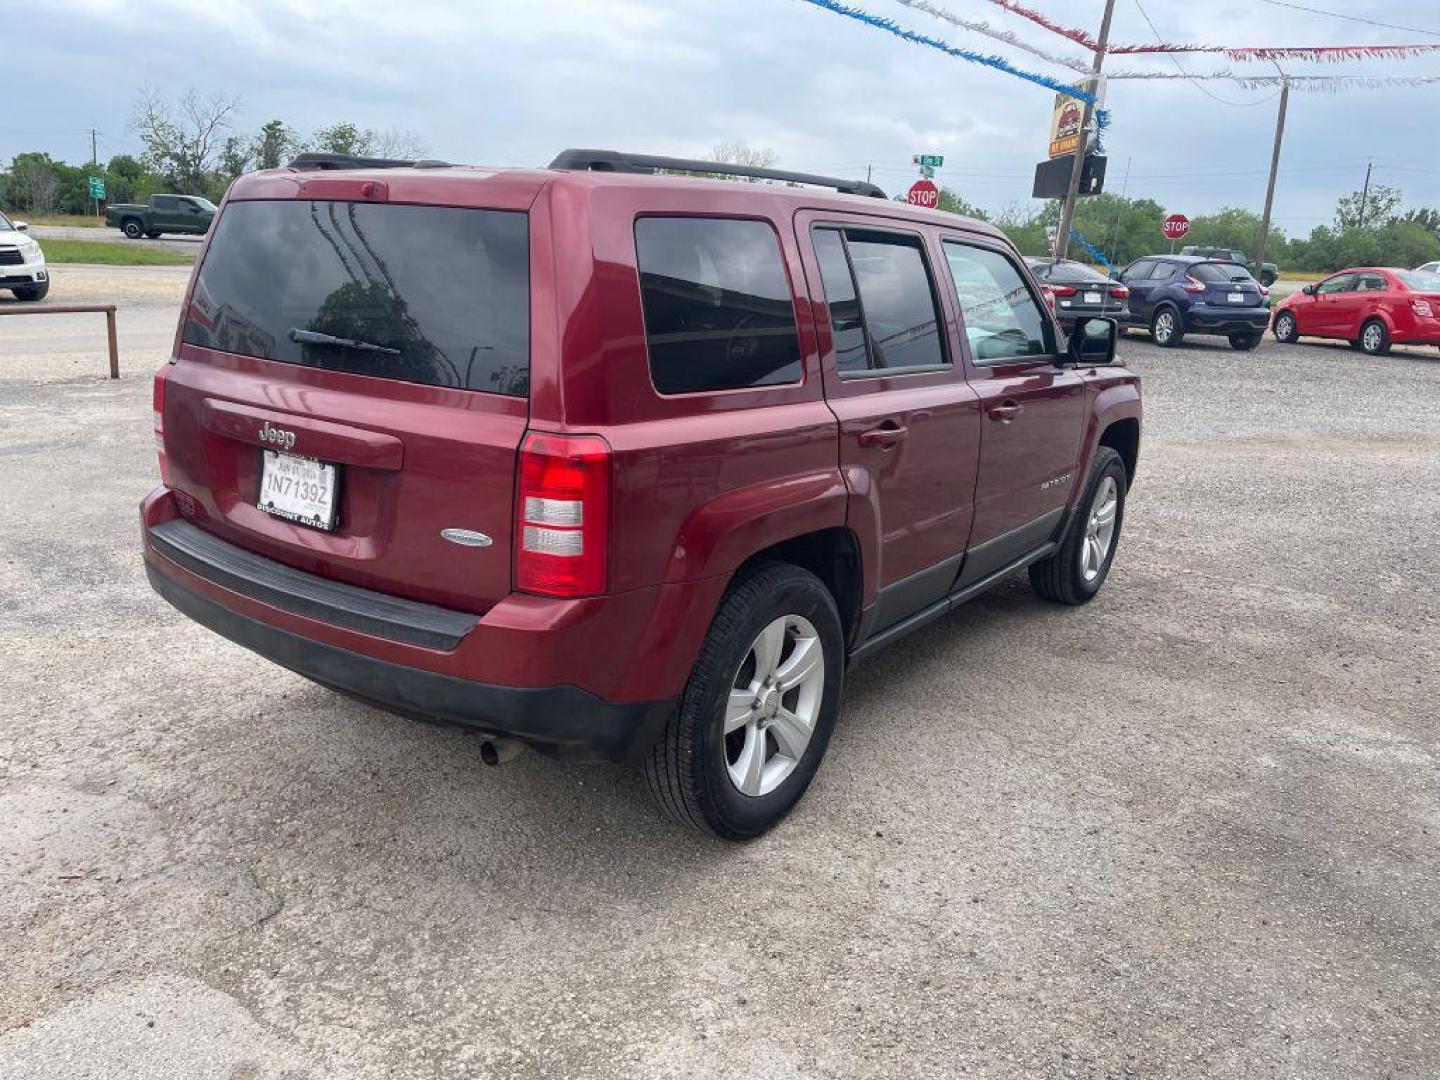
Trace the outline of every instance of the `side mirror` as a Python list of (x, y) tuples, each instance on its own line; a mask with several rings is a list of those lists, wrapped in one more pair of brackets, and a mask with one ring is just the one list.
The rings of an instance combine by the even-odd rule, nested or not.
[(1094, 316), (1088, 316), (1077, 320), (1069, 336), (1067, 344), (1067, 359), (1076, 366), (1106, 365), (1114, 362), (1118, 343), (1118, 322), (1113, 319)]
[(1304, 295), (1313, 296), (1317, 294), (1317, 286), (1314, 284), (1308, 284), (1302, 287), (1301, 291)]
[(17, 232), (29, 232), (29, 223), (22, 221), (16, 220), (11, 222)]

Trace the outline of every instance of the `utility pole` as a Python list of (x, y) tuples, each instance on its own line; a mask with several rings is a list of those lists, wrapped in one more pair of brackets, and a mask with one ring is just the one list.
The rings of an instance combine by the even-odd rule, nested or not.
[(870, 184), (872, 177), (872, 173), (873, 163), (867, 164), (866, 182)]
[(1071, 174), (1062, 208), (1055, 248), (1055, 260), (1062, 260), (1066, 257), (1070, 233), (1078, 191), (1089, 146), (1089, 133), (1095, 110), (1094, 98), (1099, 89), (1099, 78), (1108, 46), (1108, 39), (1116, 0), (1107, 0), (1092, 65), (1091, 98), (1084, 106)]
[(1265, 259), (1276, 184), (1288, 104), (1289, 83), (1287, 79), (1282, 78), (1277, 119), (1267, 191), (1254, 260), (1257, 274)]
[(1359, 210), (1359, 228), (1364, 228), (1366, 216), (1368, 199), (1368, 190), (1370, 185), (1373, 162), (1368, 162), (1364, 186), (1362, 192), (1362, 198)]

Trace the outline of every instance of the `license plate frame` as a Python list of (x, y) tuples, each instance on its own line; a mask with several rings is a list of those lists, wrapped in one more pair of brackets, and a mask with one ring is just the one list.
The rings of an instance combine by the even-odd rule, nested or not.
[[(296, 524), (326, 532), (333, 532), (338, 521), (340, 466), (311, 457), (262, 448), (256, 507), (267, 514)], [(323, 482), (322, 491), (314, 492), (314, 486)]]

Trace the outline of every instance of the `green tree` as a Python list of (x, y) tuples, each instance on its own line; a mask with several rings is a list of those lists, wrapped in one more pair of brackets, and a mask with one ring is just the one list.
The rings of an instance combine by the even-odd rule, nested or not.
[(256, 168), (263, 169), (277, 168), (289, 162), (301, 148), (302, 143), (295, 131), (279, 119), (272, 119), (262, 126), (252, 142), (250, 152)]
[(238, 99), (217, 94), (205, 98), (192, 88), (173, 103), (152, 90), (143, 92), (136, 105), (130, 126), (144, 145), (146, 164), (178, 192), (189, 194), (204, 194), (215, 188), (215, 174), (234, 114), (239, 107)]
[(1335, 215), (1335, 227), (1341, 231), (1358, 228), (1375, 228), (1385, 225), (1394, 218), (1404, 198), (1399, 189), (1385, 185), (1373, 184), (1367, 189), (1356, 190), (1338, 200)]
[(358, 156), (370, 156), (372, 149), (372, 133), (349, 122), (338, 122), (315, 132), (309, 147), (315, 151)]

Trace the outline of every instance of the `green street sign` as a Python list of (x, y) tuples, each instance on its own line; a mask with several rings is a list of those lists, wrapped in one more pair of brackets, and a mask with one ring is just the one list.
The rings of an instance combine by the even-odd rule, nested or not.
[(934, 179), (935, 171), (934, 167), (923, 163), (920, 167), (920, 172), (923, 177), (927, 179)]
[(944, 159), (942, 155), (916, 155), (914, 159), (914, 163), (925, 167), (936, 168), (942, 167), (944, 163)]
[(100, 177), (93, 176), (88, 178), (89, 192), (89, 198), (97, 200), (103, 200), (106, 196), (106, 191), (104, 179)]

